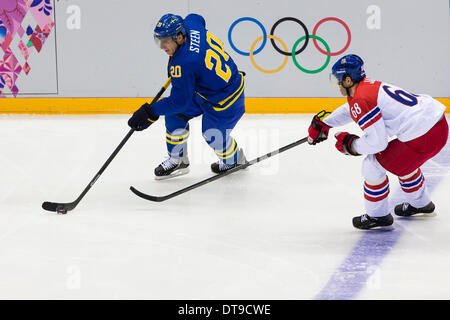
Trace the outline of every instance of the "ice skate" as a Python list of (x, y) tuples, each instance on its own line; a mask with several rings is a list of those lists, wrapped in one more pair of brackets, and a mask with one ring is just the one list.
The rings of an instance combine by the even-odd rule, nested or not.
[(356, 217), (353, 218), (353, 226), (356, 228), (365, 230), (375, 228), (380, 228), (389, 227), (393, 224), (394, 220), (391, 214), (381, 217), (371, 217), (367, 214), (363, 214), (363, 215)]
[(171, 178), (187, 174), (190, 171), (189, 166), (189, 161), (187, 157), (179, 158), (169, 157), (161, 163), (154, 171), (156, 180), (162, 180)]
[(394, 211), (397, 216), (401, 216), (406, 217), (422, 213), (432, 216), (436, 215), (434, 213), (435, 207), (434, 203), (430, 201), (431, 202), (427, 205), (421, 208), (416, 208), (411, 205), (407, 203), (400, 204), (395, 207)]
[(232, 164), (227, 164), (225, 163), (220, 160), (216, 162), (211, 164), (211, 171), (217, 174), (225, 172), (237, 166), (238, 165), (244, 164), (247, 162), (246, 158), (242, 149), (240, 148), (238, 151), (238, 159), (236, 163)]

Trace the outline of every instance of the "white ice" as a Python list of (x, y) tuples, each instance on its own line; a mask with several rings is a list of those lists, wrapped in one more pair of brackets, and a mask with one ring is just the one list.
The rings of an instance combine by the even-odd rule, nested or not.
[[(200, 118), (192, 120), (189, 150), (191, 162), (191, 173), (173, 180), (155, 181), (152, 172), (165, 156), (165, 132), (163, 118), (145, 132), (136, 132), (76, 208), (63, 216), (41, 209), (42, 201), (71, 202), (78, 197), (128, 131), (127, 115), (75, 116), (4, 116), (0, 116), (0, 299), (315, 299), (334, 275), (345, 277), (353, 270), (366, 275), (360, 287), (350, 285), (356, 299), (450, 299), (450, 203), (448, 195), (450, 180), (446, 166), (430, 160), (424, 173), (442, 178), (433, 191), (432, 198), (437, 208), (435, 217), (396, 220), (393, 231), (374, 233), (375, 245), (386, 246), (385, 240), (394, 234), (399, 236), (379, 263), (351, 265), (339, 273), (342, 264), (367, 231), (353, 229), (351, 217), (364, 213), (360, 167), (362, 158), (341, 155), (334, 147), (333, 128), (329, 140), (315, 146), (303, 144), (242, 171), (161, 203), (153, 203), (137, 197), (128, 190), (131, 185), (148, 194), (165, 195), (212, 175), (208, 165), (217, 159), (202, 139)], [(234, 136), (249, 160), (305, 137), (312, 115), (245, 115), (234, 131)], [(391, 196), (399, 192), (397, 180), (391, 175)], [(359, 134), (359, 129), (352, 123), (343, 129)], [(371, 248), (365, 247), (361, 254), (371, 256)]]

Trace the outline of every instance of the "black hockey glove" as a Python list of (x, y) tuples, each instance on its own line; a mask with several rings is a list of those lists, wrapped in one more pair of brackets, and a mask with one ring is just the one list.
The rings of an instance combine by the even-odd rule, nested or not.
[(154, 114), (151, 108), (150, 104), (146, 103), (139, 108), (139, 109), (134, 112), (132, 116), (128, 121), (128, 125), (132, 128), (137, 131), (141, 131), (148, 128), (150, 125), (159, 119), (159, 116)]

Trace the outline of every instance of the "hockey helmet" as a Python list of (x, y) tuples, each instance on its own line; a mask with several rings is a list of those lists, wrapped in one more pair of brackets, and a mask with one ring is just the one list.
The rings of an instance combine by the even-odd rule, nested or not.
[(346, 77), (346, 76), (350, 76), (353, 82), (357, 83), (361, 81), (366, 76), (364, 68), (364, 63), (362, 59), (358, 56), (354, 54), (350, 54), (341, 58), (333, 65), (331, 74), (330, 75), (330, 81), (338, 85), (342, 83)]
[(154, 37), (155, 41), (159, 46), (159, 42), (163, 39), (167, 39), (167, 38), (171, 39), (175, 41), (178, 34), (181, 33), (186, 36), (186, 31), (184, 26), (183, 17), (169, 13), (162, 16), (158, 22), (154, 30)]

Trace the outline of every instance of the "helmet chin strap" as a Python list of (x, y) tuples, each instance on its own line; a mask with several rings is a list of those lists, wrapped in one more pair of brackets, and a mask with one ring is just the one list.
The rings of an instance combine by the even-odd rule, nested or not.
[(173, 39), (177, 46), (175, 52), (174, 53), (182, 46), (178, 43), (177, 38), (178, 37), (174, 37)]
[(352, 87), (343, 87), (346, 89), (347, 95), (348, 96), (350, 96), (350, 90), (348, 90)]
[(347, 96), (350, 96), (350, 90), (354, 85), (355, 87), (356, 83), (353, 83), (351, 86), (347, 87), (344, 86), (344, 84), (342, 84), (342, 87), (346, 90)]
[(177, 52), (180, 47), (181, 46), (177, 43), (179, 42), (176, 42), (176, 48), (174, 52), (174, 53)]

